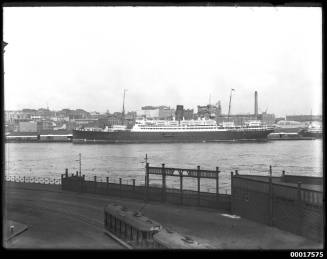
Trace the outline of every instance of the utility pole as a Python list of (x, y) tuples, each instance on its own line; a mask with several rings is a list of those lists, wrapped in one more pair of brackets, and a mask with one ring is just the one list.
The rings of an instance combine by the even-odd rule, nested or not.
[(79, 153), (79, 167), (80, 177), (81, 175), (81, 153)]
[(229, 104), (228, 115), (228, 122), (229, 120), (230, 113), (231, 107), (231, 101), (232, 95), (232, 91), (235, 91), (235, 89), (231, 89), (230, 96)]
[(145, 159), (145, 163), (146, 165), (148, 161), (148, 157), (146, 152)]

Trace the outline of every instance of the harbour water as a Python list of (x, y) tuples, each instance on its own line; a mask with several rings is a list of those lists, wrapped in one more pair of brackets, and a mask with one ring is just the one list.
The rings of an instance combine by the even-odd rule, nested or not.
[[(145, 172), (145, 155), (147, 154), (150, 166), (160, 166), (163, 162), (166, 167), (195, 168), (198, 164), (203, 169), (214, 170), (218, 166), (221, 172), (220, 177), (220, 191), (229, 193), (230, 185), (230, 172), (238, 168), (239, 174), (255, 174), (268, 175), (270, 164), (273, 169), (273, 175), (279, 176), (284, 169), (287, 174), (294, 174), (316, 176), (323, 176), (323, 152), (322, 140), (277, 141), (271, 141), (264, 143), (195, 143), (148, 144), (99, 144), (83, 145), (68, 143), (5, 143), (6, 175), (12, 175), (42, 177), (55, 177), (59, 179), (67, 167), (70, 173), (76, 172), (79, 168), (79, 153), (83, 154), (81, 163), (82, 173), (88, 178), (95, 176), (104, 181), (106, 176), (112, 181), (117, 181), (120, 176), (123, 180), (123, 184), (136, 178), (136, 184), (143, 184)], [(201, 190), (215, 192), (215, 182), (203, 179), (201, 183)], [(179, 179), (176, 177), (167, 177), (167, 187), (179, 188)], [(184, 187), (192, 190), (197, 188), (196, 182), (190, 179), (185, 179)], [(160, 184), (160, 179), (152, 175), (149, 183)]]

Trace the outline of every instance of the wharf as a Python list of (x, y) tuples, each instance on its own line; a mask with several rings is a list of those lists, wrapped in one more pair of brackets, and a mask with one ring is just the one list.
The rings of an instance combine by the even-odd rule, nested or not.
[(22, 143), (31, 142), (35, 143), (52, 142), (72, 142), (72, 140), (73, 136), (71, 131), (44, 131), (40, 132), (18, 132), (10, 133), (5, 135), (5, 141), (7, 142)]
[(142, 209), (143, 214), (169, 228), (195, 239), (201, 243), (206, 243), (218, 249), (320, 249), (323, 245), (300, 236), (242, 218), (227, 216), (222, 212), (212, 209), (193, 207), (187, 207), (156, 202), (150, 202), (146, 204), (140, 200), (126, 199), (95, 194), (73, 192), (61, 190), (61, 185), (45, 185), (33, 183), (24, 183), (4, 182), (5, 194), (5, 219), (19, 222), (28, 226), (28, 230), (10, 240), (4, 247), (11, 248), (53, 248), (96, 249), (125, 249), (120, 244), (104, 234), (103, 219), (103, 209), (110, 202), (116, 202), (134, 210)]

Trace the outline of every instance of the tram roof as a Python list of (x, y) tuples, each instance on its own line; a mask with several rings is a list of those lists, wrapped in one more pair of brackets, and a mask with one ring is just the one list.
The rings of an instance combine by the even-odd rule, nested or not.
[(176, 232), (166, 229), (162, 229), (161, 231), (157, 233), (153, 236), (154, 240), (158, 242), (168, 248), (177, 249), (208, 249), (212, 248), (210, 245), (206, 244), (201, 244), (194, 240), (188, 237), (182, 235)]
[(105, 212), (107, 212), (114, 216), (120, 220), (128, 224), (141, 231), (149, 231), (160, 230), (162, 227), (159, 223), (148, 218), (141, 214), (140, 212), (129, 210), (127, 208), (117, 204), (108, 204), (105, 208)]

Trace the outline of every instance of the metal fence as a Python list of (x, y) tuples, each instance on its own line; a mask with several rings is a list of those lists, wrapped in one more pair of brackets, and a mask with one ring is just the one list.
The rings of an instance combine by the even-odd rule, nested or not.
[(7, 182), (29, 183), (35, 183), (44, 184), (57, 185), (61, 185), (61, 178), (49, 177), (41, 177), (25, 176), (11, 175), (8, 175), (4, 177)]
[[(243, 217), (279, 228), (314, 240), (319, 242), (322, 241), (324, 221), (323, 198), (323, 191), (319, 191), (310, 189), (303, 188), (299, 181), (295, 187), (292, 183), (278, 182), (273, 182), (274, 178), (264, 177), (260, 181), (258, 177), (252, 179), (247, 175), (232, 175), (232, 212)], [(319, 179), (311, 180), (312, 182), (319, 183)], [(296, 179), (301, 179), (299, 175)]]

